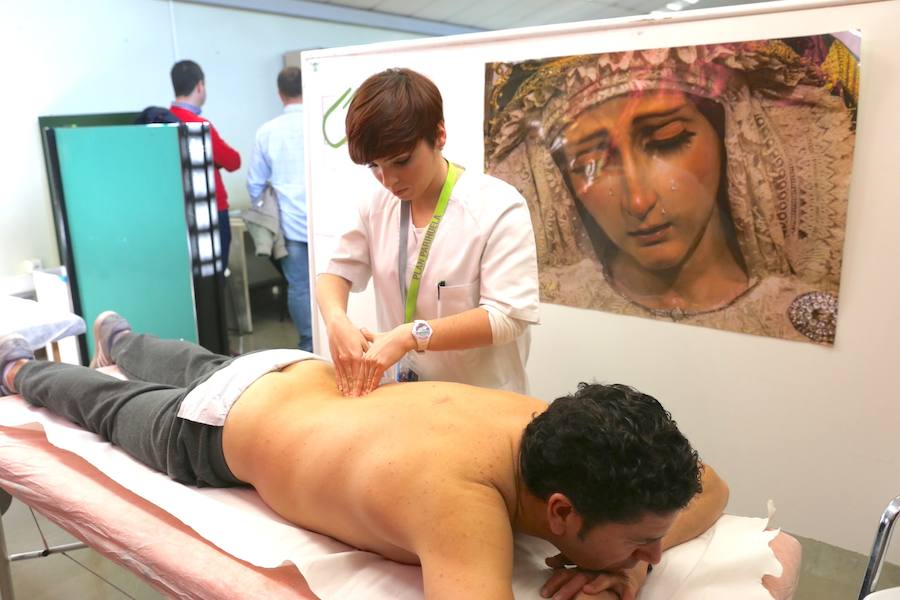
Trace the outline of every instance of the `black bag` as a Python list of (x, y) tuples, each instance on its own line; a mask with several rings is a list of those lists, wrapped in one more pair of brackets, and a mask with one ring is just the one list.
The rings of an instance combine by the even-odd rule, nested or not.
[(146, 107), (135, 120), (135, 124), (173, 123), (179, 123), (180, 121), (169, 109), (162, 107), (154, 106)]

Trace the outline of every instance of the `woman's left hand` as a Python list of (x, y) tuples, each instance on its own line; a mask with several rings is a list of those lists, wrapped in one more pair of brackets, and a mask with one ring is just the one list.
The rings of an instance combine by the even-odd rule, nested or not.
[(411, 323), (406, 323), (386, 332), (372, 332), (365, 328), (361, 328), (361, 333), (370, 344), (368, 349), (363, 355), (362, 375), (357, 384), (358, 394), (366, 394), (377, 388), (385, 371), (398, 362), (408, 352), (415, 349), (415, 340), (412, 334), (412, 327)]

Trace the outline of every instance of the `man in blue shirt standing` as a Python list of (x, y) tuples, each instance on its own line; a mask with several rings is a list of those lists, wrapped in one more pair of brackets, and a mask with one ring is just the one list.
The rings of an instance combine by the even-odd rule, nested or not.
[(307, 219), (303, 128), (302, 86), (301, 71), (298, 67), (285, 67), (279, 74), (277, 80), (279, 96), (284, 106), (284, 113), (262, 125), (257, 132), (254, 149), (248, 172), (248, 191), (254, 205), (260, 205), (266, 185), (271, 186), (277, 197), (281, 229), (286, 243), (287, 255), (279, 260), (288, 283), (288, 309), (299, 334), (298, 348), (312, 352), (309, 280)]

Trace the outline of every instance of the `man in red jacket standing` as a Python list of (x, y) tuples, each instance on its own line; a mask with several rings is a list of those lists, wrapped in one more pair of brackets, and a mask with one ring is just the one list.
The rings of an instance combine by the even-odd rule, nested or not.
[(195, 61), (183, 60), (174, 64), (171, 70), (171, 76), (175, 97), (170, 110), (181, 122), (205, 122), (209, 124), (213, 149), (213, 159), (215, 166), (215, 181), (219, 228), (221, 243), (223, 269), (227, 269), (231, 236), (228, 209), (228, 196), (219, 170), (223, 168), (230, 172), (236, 171), (241, 165), (240, 154), (225, 142), (209, 120), (200, 116), (201, 108), (206, 100), (205, 78), (202, 69)]

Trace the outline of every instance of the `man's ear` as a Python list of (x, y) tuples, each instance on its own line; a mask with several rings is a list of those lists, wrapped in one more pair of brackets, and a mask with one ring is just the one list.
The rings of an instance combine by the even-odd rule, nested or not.
[(566, 495), (558, 492), (550, 495), (547, 501), (547, 515), (549, 528), (554, 535), (561, 536), (570, 530), (579, 531), (581, 526), (581, 519), (571, 502)]

